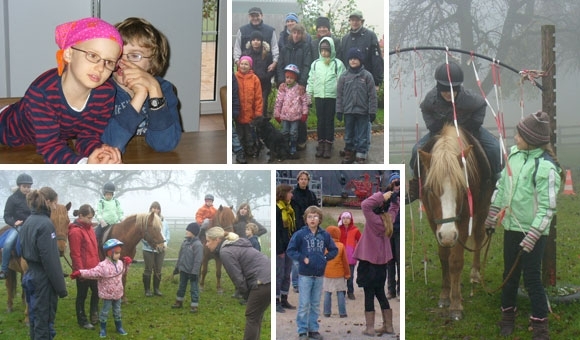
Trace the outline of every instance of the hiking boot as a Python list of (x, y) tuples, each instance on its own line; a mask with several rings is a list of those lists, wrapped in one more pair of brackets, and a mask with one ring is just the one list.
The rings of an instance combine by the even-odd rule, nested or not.
[(288, 301), (288, 295), (281, 295), (281, 305), (284, 309), (295, 310), (296, 308), (295, 306), (291, 305)]
[(533, 331), (532, 340), (549, 340), (550, 338), (549, 336), (548, 319), (547, 317), (542, 319), (531, 317), (530, 318), (530, 319)]
[(323, 141), (319, 141), (317, 146), (316, 151), (315, 157), (317, 158), (321, 158), (323, 156), (325, 144), (327, 144)]
[(354, 154), (352, 151), (348, 150), (344, 150), (344, 157), (342, 161), (342, 164), (350, 164), (354, 163)]
[(406, 204), (409, 204), (419, 198), (419, 183), (418, 179), (413, 177), (409, 181), (408, 197), (406, 199)]
[(281, 304), (280, 299), (276, 299), (276, 312), (279, 313), (285, 313), (285, 309), (283, 308)]
[(324, 144), (323, 153), (323, 158), (327, 159), (331, 158), (332, 148), (332, 142), (328, 142), (328, 141)]
[(354, 293), (347, 293), (347, 296), (349, 300), (355, 300), (355, 296)]
[(306, 333), (302, 333), (300, 334), (299, 335), (299, 340), (305, 340), (309, 339), (308, 334)]
[(323, 339), (322, 335), (318, 332), (309, 332), (308, 335), (308, 339), (312, 339), (321, 340)]
[(507, 308), (502, 308), (502, 318), (500, 322), (498, 322), (498, 326), (500, 327), (500, 335), (505, 337), (510, 335), (513, 333), (515, 326), (516, 310), (517, 309), (513, 307), (509, 307)]

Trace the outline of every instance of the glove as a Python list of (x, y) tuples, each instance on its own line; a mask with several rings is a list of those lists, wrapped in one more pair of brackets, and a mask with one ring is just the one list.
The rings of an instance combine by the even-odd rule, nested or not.
[(501, 209), (499, 207), (491, 205), (489, 210), (488, 215), (485, 221), (486, 234), (489, 235), (493, 234), (498, 221), (498, 216), (497, 216)]
[(376, 114), (370, 114), (369, 116), (369, 120), (372, 124), (374, 122), (376, 118)]
[(537, 229), (532, 227), (528, 232), (520, 244), (520, 245), (525, 252), (530, 253), (533, 249), (538, 239), (540, 238), (541, 234)]
[(73, 271), (70, 275), (71, 280), (77, 279), (77, 278), (81, 276), (81, 274), (79, 270), (74, 270), (76, 271)]
[(275, 117), (275, 120), (279, 123), (281, 123), (281, 118), (279, 117)]
[(126, 256), (124, 257), (122, 258), (124, 259), (122, 259), (125, 265), (128, 266), (132, 263), (132, 259), (130, 257)]
[(307, 120), (308, 116), (307, 114), (303, 114), (301, 117), (301, 119), (300, 119), (302, 123), (305, 123)]
[(343, 119), (343, 113), (341, 112), (337, 112), (336, 115), (336, 117), (338, 121), (342, 121)]
[(175, 267), (172, 274), (175, 275), (179, 274), (179, 269), (176, 267)]

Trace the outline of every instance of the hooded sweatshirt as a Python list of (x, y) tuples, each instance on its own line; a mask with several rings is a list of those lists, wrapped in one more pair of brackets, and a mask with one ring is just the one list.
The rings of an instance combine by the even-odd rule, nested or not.
[(345, 251), (345, 247), (340, 241), (341, 233), (339, 228), (335, 226), (330, 226), (326, 228), (327, 233), (329, 233), (335, 243), (338, 250), (337, 256), (335, 258), (328, 261), (325, 269), (324, 276), (327, 278), (339, 278), (343, 277), (347, 280), (351, 275), (349, 265), (347, 259), (347, 255)]

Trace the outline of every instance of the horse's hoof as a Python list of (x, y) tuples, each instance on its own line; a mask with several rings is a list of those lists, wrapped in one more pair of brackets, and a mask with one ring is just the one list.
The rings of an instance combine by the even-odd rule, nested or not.
[(450, 300), (448, 299), (440, 299), (438, 302), (438, 307), (441, 308), (446, 308), (450, 306)]
[(463, 319), (463, 312), (460, 310), (452, 310), (454, 311), (450, 311), (450, 318), (454, 321), (458, 321), (462, 319)]

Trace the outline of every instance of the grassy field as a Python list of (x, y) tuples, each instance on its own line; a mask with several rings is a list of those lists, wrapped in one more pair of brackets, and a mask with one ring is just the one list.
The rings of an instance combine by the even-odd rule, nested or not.
[[(204, 339), (229, 340), (242, 338), (245, 325), (245, 307), (232, 298), (234, 288), (224, 269), (222, 273), (223, 296), (216, 293), (214, 261), (210, 262), (210, 271), (206, 279), (206, 288), (200, 295), (199, 311), (196, 315), (189, 312), (189, 287), (185, 294), (184, 309), (171, 309), (178, 286), (178, 275), (173, 282), (171, 274), (176, 262), (166, 259), (163, 270), (163, 275), (160, 289), (165, 296), (159, 297), (145, 297), (142, 282), (143, 262), (131, 264), (126, 291), (129, 302), (122, 305), (123, 327), (128, 333), (127, 337), (116, 334), (111, 311), (109, 315), (108, 330), (108, 339)], [(76, 284), (67, 277), (68, 297), (59, 300), (56, 322), (57, 339), (68, 339), (98, 338), (98, 330), (84, 330), (77, 325), (75, 311)], [(0, 312), (0, 339), (28, 339), (28, 329), (24, 323), (23, 306), (19, 299), (15, 302), (14, 313), (7, 314), (4, 308)], [(271, 339), (271, 308), (267, 308), (262, 326), (261, 339)], [(166, 255), (167, 259), (176, 259), (182, 238), (176, 233)], [(6, 301), (6, 290), (3, 286), (0, 290), (0, 301)], [(64, 272), (72, 272), (67, 264), (62, 260)], [(136, 257), (139, 261), (142, 252), (138, 249)], [(88, 313), (89, 302), (87, 299), (86, 308)], [(263, 245), (267, 241), (262, 237)]]
[[(499, 339), (499, 329), (496, 324), (500, 318), (500, 291), (489, 295), (479, 284), (476, 288), (474, 296), (470, 296), (469, 270), (472, 256), (467, 252), (462, 279), (462, 288), (464, 312), (464, 320), (452, 322), (448, 315), (448, 310), (437, 308), (441, 282), (440, 266), (437, 251), (436, 241), (423, 215), (423, 221), (419, 221), (417, 213), (413, 213), (414, 223), (410, 220), (409, 207), (417, 211), (418, 205), (416, 201), (406, 209), (406, 220), (405, 267), (406, 273), (405, 285), (406, 303), (405, 327), (407, 339)], [(548, 289), (552, 311), (549, 317), (551, 338), (556, 339), (580, 339), (580, 309), (577, 301), (567, 302), (561, 301), (569, 297), (557, 290), (560, 286), (574, 289), (580, 285), (580, 244), (577, 236), (578, 228), (577, 223), (580, 213), (578, 211), (579, 201), (578, 197), (560, 195), (558, 202), (557, 229), (557, 286)], [(501, 285), (503, 266), (502, 250), (503, 232), (501, 229), (494, 234), (487, 261), (484, 265), (484, 284), (491, 292)], [(530, 312), (530, 304), (528, 298), (522, 295), (517, 302), (519, 311), (516, 321), (516, 330), (510, 339), (529, 339), (532, 333), (528, 330), (528, 320)], [(427, 284), (425, 281), (423, 259), (426, 259), (426, 268)]]

